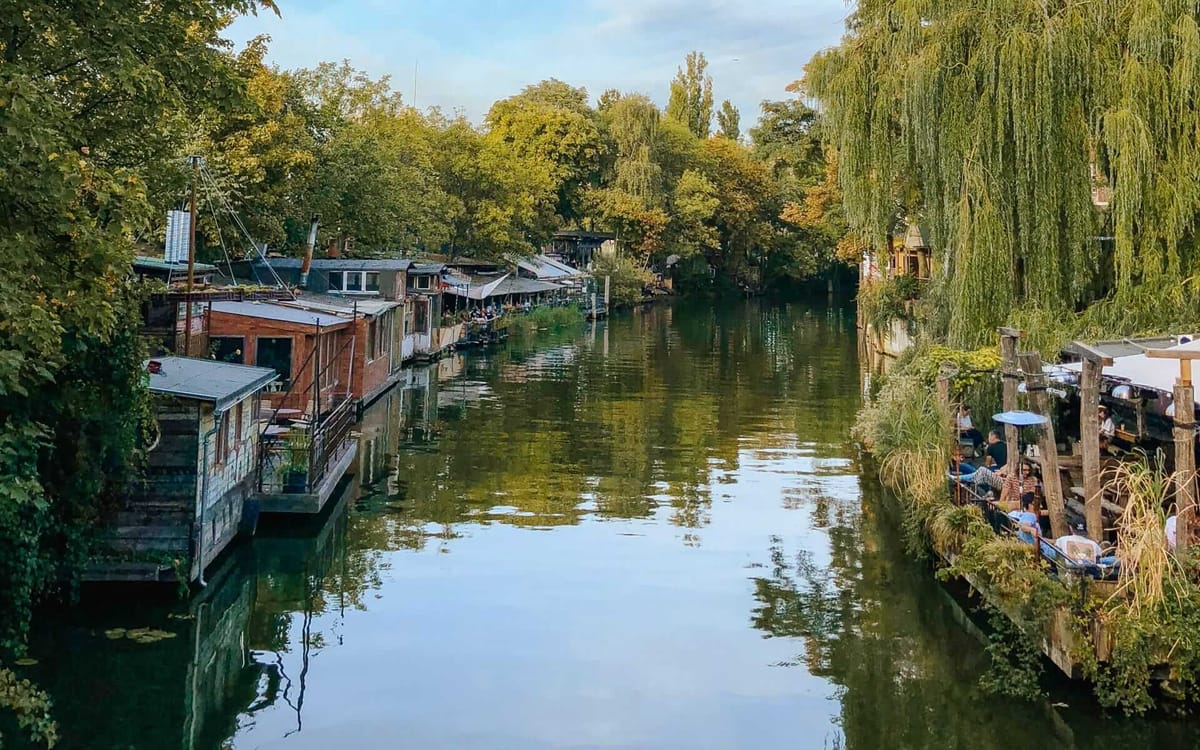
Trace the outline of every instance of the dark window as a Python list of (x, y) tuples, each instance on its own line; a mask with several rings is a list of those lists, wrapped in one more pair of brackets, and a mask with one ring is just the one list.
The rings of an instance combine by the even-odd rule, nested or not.
[(333, 271), (329, 273), (329, 286), (330, 290), (339, 291), (343, 290), (343, 272), (339, 271)]
[(213, 357), (216, 361), (243, 364), (245, 360), (244, 353), (244, 337), (235, 337), (211, 336), (210, 341), (210, 350)]
[(284, 388), (290, 383), (290, 378), (292, 362), (292, 349), (293, 343), (291, 337), (258, 337), (255, 365), (262, 367), (273, 368), (279, 375)]
[(429, 332), (428, 325), (428, 300), (419, 300), (415, 307), (415, 316), (414, 325), (415, 333), (421, 334)]
[(345, 291), (363, 291), (362, 281), (363, 274), (356, 272), (350, 272), (346, 274), (346, 282)]
[(367, 360), (374, 360), (378, 355), (377, 339), (378, 321), (379, 320), (375, 319), (370, 321), (368, 325)]
[(379, 292), (379, 272), (367, 272), (365, 275), (365, 290), (371, 292)]
[(424, 290), (430, 289), (430, 277), (426, 276), (422, 276), (417, 278), (416, 283), (416, 288)]

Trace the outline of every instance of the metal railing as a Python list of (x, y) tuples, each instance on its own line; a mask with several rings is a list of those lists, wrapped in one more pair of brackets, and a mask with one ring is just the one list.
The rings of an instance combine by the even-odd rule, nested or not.
[[(302, 364), (287, 391), (272, 412), (261, 434), (257, 478), (258, 492), (264, 494), (312, 494), (317, 490), (333, 468), (354, 443), (351, 434), (356, 415), (356, 404), (351, 392), (356, 341), (353, 335), (324, 363), (319, 363), (321, 332), (317, 326), (313, 350)], [(337, 374), (346, 355), (350, 358), (345, 393), (324, 398), (321, 384), (331, 367)], [(302, 417), (294, 420), (285, 433), (272, 434), (271, 426), (276, 426), (282, 407), (294, 400), (302, 404), (311, 403), (311, 410)], [(295, 391), (299, 376), (307, 368), (315, 371), (305, 388)]]

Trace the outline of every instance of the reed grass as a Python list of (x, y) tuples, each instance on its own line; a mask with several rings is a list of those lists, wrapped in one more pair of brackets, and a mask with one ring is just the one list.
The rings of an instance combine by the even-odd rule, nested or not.
[(1109, 601), (1112, 613), (1124, 613), (1136, 618), (1155, 611), (1169, 598), (1177, 601), (1188, 596), (1187, 572), (1179, 558), (1168, 549), (1165, 528), (1166, 515), (1164, 509), (1173, 498), (1173, 489), (1179, 477), (1164, 470), (1161, 453), (1153, 461), (1144, 455), (1139, 461), (1122, 464), (1113, 470), (1111, 482), (1120, 497), (1125, 498), (1125, 510), (1117, 524), (1118, 539), (1116, 555), (1121, 562), (1118, 586)]

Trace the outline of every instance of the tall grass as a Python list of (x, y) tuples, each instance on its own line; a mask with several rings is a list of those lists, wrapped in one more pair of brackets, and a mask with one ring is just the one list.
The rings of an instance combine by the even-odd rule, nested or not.
[(936, 394), (920, 377), (900, 373), (889, 378), (874, 401), (861, 409), (852, 433), (879, 462), (881, 479), (891, 487), (923, 503), (930, 503), (945, 493), (945, 465), (951, 447), (952, 417), (948, 409), (938, 401)]
[(1178, 557), (1170, 552), (1167, 545), (1164, 508), (1171, 499), (1177, 476), (1164, 471), (1161, 452), (1153, 462), (1144, 456), (1138, 461), (1119, 465), (1113, 472), (1113, 484), (1119, 496), (1126, 499), (1125, 510), (1118, 522), (1117, 556), (1121, 563), (1119, 585), (1109, 602), (1114, 605), (1113, 611), (1122, 610), (1135, 617), (1155, 610), (1168, 598), (1177, 600), (1188, 596), (1186, 570)]
[(570, 305), (568, 306), (540, 307), (528, 312), (515, 312), (506, 314), (495, 323), (496, 330), (507, 330), (510, 336), (522, 337), (530, 335), (541, 329), (555, 330), (583, 324), (584, 316), (582, 311), (578, 306)]

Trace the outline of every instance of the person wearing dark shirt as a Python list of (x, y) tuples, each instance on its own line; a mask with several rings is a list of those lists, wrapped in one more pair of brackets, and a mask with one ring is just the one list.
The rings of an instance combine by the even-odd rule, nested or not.
[(1002, 469), (1007, 463), (1007, 446), (997, 430), (990, 430), (987, 440), (988, 445), (985, 450), (985, 455), (986, 465), (994, 470)]

